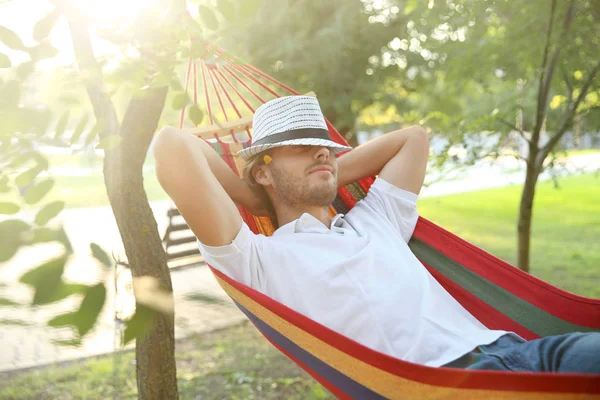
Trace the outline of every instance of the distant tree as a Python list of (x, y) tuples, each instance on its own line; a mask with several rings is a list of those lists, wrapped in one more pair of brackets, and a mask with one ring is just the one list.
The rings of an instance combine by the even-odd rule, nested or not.
[(521, 135), (529, 151), (521, 158), (526, 166), (525, 180), (519, 208), (517, 265), (524, 271), (529, 271), (531, 225), (536, 184), (541, 172), (545, 169), (556, 146), (577, 121), (597, 131), (600, 105), (600, 3), (592, 0), (502, 0), (392, 1), (383, 6), (378, 2), (366, 0), (375, 15), (382, 15), (395, 6), (409, 18), (407, 35), (393, 40), (383, 52), (401, 66), (403, 94), (397, 91), (396, 102), (402, 107), (412, 109), (412, 117), (424, 119), (431, 127), (459, 140), (467, 133), (489, 131), (496, 133)]
[(401, 34), (405, 31), (406, 19), (403, 14), (390, 14), (386, 20), (377, 21), (372, 19), (365, 10), (362, 2), (341, 0), (319, 1), (265, 0), (254, 18), (246, 24), (235, 24), (223, 25), (221, 34), (225, 48), (302, 93), (313, 90), (317, 95), (325, 115), (340, 132), (352, 145), (356, 145), (355, 128), (356, 119), (362, 109), (372, 103), (382, 79), (382, 74), (374, 75), (369, 59), (388, 43), (394, 32)]

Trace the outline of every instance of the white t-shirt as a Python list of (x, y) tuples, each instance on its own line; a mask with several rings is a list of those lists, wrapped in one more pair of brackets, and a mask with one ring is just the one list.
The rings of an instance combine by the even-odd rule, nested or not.
[(219, 248), (198, 244), (207, 263), (235, 280), (253, 288), (315, 321), (370, 348), (403, 360), (430, 366), (441, 366), (458, 358), (480, 345), (491, 343), (507, 332), (489, 330), (460, 305), (431, 275), (406, 245), (417, 223), (416, 195), (398, 188), (378, 177), (365, 198), (357, 203), (345, 216), (340, 214), (334, 217), (330, 229), (308, 213), (281, 227), (270, 237), (253, 234), (245, 223), (231, 244)]

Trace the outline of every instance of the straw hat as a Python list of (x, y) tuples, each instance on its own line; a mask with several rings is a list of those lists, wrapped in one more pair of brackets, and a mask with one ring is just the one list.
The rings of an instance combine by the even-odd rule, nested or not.
[(289, 145), (299, 145), (322, 146), (330, 148), (334, 154), (352, 149), (351, 147), (338, 144), (332, 140), (317, 99), (310, 96), (288, 96), (274, 99), (264, 104), (257, 109), (253, 117), (253, 140), (251, 146), (236, 153), (243, 159), (246, 160), (259, 153), (269, 149)]

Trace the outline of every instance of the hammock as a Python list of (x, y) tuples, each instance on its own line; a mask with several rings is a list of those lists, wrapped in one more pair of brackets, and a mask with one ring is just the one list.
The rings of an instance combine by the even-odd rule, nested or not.
[[(278, 349), (305, 370), (339, 399), (457, 398), (546, 399), (600, 398), (600, 376), (585, 374), (563, 374), (480, 371), (428, 367), (403, 361), (370, 349), (319, 324), (249, 287), (235, 281), (209, 266), (220, 285), (263, 335)], [(577, 331), (584, 332), (600, 331), (600, 301), (571, 294), (542, 281), (489, 254), (425, 219), (420, 218), (409, 246), (428, 270), (455, 299), (488, 328), (512, 331), (528, 339)], [(198, 89), (201, 79), (209, 126), (184, 128), (185, 108), (181, 110), (180, 128), (207, 141), (236, 173), (241, 174), (241, 160), (234, 154), (250, 144), (252, 115), (256, 107), (271, 98), (298, 93), (252, 66), (241, 61), (218, 48), (208, 45), (209, 53), (198, 60), (189, 59), (185, 85), (187, 93), (193, 80), (193, 102), (198, 104)], [(331, 215), (348, 212), (356, 202), (365, 196), (375, 178), (371, 177), (339, 189), (331, 210)], [(240, 205), (239, 210), (244, 220), (253, 232), (271, 235), (275, 230), (270, 218), (254, 216)], [(327, 121), (331, 137), (338, 143), (347, 144), (333, 126)], [(249, 112), (244, 116), (240, 109)]]

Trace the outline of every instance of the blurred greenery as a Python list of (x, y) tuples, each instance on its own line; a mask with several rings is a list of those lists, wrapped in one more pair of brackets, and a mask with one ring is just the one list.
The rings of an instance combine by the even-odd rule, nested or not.
[[(89, 175), (78, 176), (58, 175), (53, 177), (55, 184), (47, 196), (47, 201), (63, 200), (66, 208), (75, 208), (108, 206), (109, 203), (104, 182), (104, 178), (102, 174), (96, 172)], [(168, 196), (159, 184), (154, 172), (150, 171), (144, 174), (144, 187), (149, 201), (164, 200), (169, 200)], [(6, 195), (8, 199), (18, 197), (18, 191), (14, 190)], [(30, 206), (22, 206), (23, 211), (36, 209), (36, 205)]]
[[(322, 400), (334, 399), (322, 386), (265, 340), (251, 324), (247, 322), (239, 325), (178, 341), (176, 351), (178, 388), (181, 399), (259, 399)], [(135, 376), (135, 355), (132, 350), (122, 353), (46, 367), (29, 372), (0, 376), (0, 398), (16, 400), (60, 399), (137, 399)]]
[[(586, 174), (558, 179), (558, 189), (551, 180), (538, 183), (533, 221), (531, 264), (531, 273), (535, 276), (565, 290), (579, 295), (600, 299), (600, 248), (597, 244), (600, 233), (600, 174)], [(516, 258), (516, 223), (521, 187), (516, 185), (506, 187), (431, 198), (423, 198), (418, 201), (418, 207), (421, 215), (496, 256), (514, 265)]]

